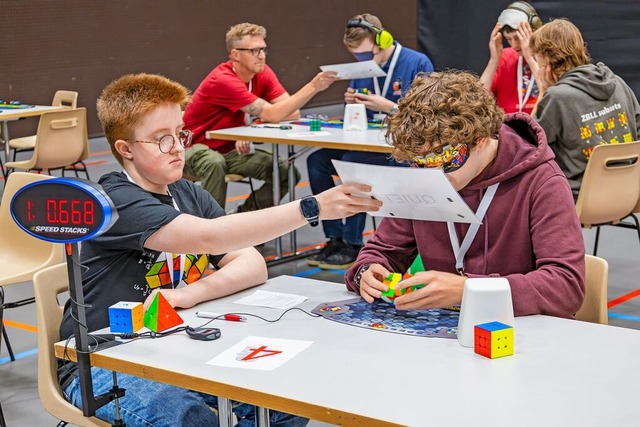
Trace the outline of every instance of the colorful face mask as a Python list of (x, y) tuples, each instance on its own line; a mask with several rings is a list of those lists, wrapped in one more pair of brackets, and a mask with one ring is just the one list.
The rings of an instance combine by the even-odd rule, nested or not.
[(454, 146), (450, 145), (444, 146), (439, 153), (431, 153), (421, 156), (414, 157), (414, 165), (418, 167), (437, 168), (442, 168), (445, 173), (453, 172), (461, 168), (467, 160), (469, 155), (469, 147), (467, 143), (460, 143)]

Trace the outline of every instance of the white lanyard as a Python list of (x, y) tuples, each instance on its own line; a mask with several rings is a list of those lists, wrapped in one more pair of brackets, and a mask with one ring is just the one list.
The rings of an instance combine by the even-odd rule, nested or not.
[[(245, 113), (245, 125), (250, 125), (252, 121), (251, 117), (249, 113)], [(248, 84), (248, 92), (251, 93), (252, 91), (252, 80), (250, 80)]]
[(517, 90), (519, 102), (519, 107), (518, 111), (521, 112), (525, 106), (531, 94), (533, 87), (535, 83), (535, 77), (532, 72), (526, 92), (523, 99), (522, 89), (523, 83), (523, 57), (519, 56), (518, 62), (517, 73)]
[[(185, 254), (176, 254), (169, 252), (165, 252), (165, 257), (167, 264), (168, 269), (171, 273), (171, 278), (172, 288), (177, 288), (185, 286), (185, 284), (182, 280), (182, 276), (185, 266)], [(171, 196), (174, 208), (179, 211), (180, 210), (174, 198), (169, 194)], [(174, 259), (179, 257), (179, 261), (177, 270), (174, 266)]]
[[(479, 229), (482, 224), (471, 224), (464, 238), (461, 247), (454, 227), (454, 222), (448, 222), (447, 225), (451, 243), (452, 249), (454, 253), (456, 261), (456, 269), (460, 274), (464, 274), (464, 258)], [(481, 201), (475, 216), (482, 221), (492, 201), (498, 187), (499, 182), (488, 187)]]
[(374, 86), (374, 93), (383, 97), (386, 97), (392, 78), (402, 46), (397, 42), (391, 60), (390, 65), (385, 78), (382, 92), (381, 93), (379, 84), (377, 76), (373, 78)]
[[(176, 255), (170, 252), (164, 252), (168, 271), (170, 272), (171, 283), (173, 288), (181, 287), (182, 280), (182, 272), (184, 271), (185, 261), (185, 255), (183, 254)], [(180, 259), (179, 266), (179, 270), (174, 269), (174, 255)], [(176, 210), (180, 211), (179, 207), (167, 188), (167, 190), (172, 200), (173, 205)], [(137, 185), (138, 185), (131, 177), (125, 169), (123, 172), (127, 177), (129, 181)], [(176, 278), (176, 272), (177, 274), (177, 281)]]

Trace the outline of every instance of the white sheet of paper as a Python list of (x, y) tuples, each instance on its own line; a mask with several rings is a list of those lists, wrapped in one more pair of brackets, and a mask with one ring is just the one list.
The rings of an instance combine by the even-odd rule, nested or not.
[(481, 223), (474, 213), (463, 200), (440, 169), (416, 168), (371, 165), (333, 160), (334, 165), (343, 183), (356, 183), (367, 184), (372, 187), (372, 191), (366, 194), (384, 202), (379, 212), (369, 212), (374, 216), (394, 217), (399, 218), (449, 222), (470, 223)]
[(326, 136), (330, 136), (331, 134), (330, 132), (324, 131), (303, 131), (299, 132), (292, 132), (287, 134), (288, 137), (307, 137)]
[(305, 341), (249, 336), (232, 347), (207, 362), (210, 365), (262, 370), (274, 370), (285, 363), (310, 346), (314, 342), (310, 341)]
[(235, 303), (240, 304), (273, 308), (284, 309), (289, 309), (303, 302), (309, 298), (299, 295), (285, 293), (273, 292), (261, 290), (257, 290), (252, 294), (239, 299)]
[(379, 77), (387, 75), (373, 59), (368, 61), (361, 61), (349, 63), (326, 65), (320, 66), (321, 71), (333, 71), (337, 72), (337, 77), (341, 80), (347, 80), (364, 78)]

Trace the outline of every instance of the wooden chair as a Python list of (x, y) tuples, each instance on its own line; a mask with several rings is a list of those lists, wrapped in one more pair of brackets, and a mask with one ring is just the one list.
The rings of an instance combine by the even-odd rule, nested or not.
[(27, 170), (48, 171), (61, 169), (63, 177), (66, 170), (73, 170), (78, 177), (78, 171), (83, 171), (89, 180), (88, 170), (83, 161), (89, 156), (89, 147), (86, 120), (86, 108), (77, 108), (60, 111), (45, 112), (41, 116), (36, 137), (36, 141), (32, 157), (27, 160), (10, 162), (6, 162), (7, 169), (20, 169)]
[[(17, 153), (33, 151), (36, 144), (36, 135), (31, 135), (29, 136), (12, 139), (8, 142), (10, 149), (13, 149), (13, 161), (16, 161)], [(76, 109), (77, 107), (78, 92), (63, 90), (58, 90), (54, 95), (51, 106), (65, 106)]]
[(6, 331), (2, 326), (2, 321), (4, 309), (14, 308), (34, 302), (34, 298), (28, 298), (18, 301), (5, 303), (2, 286), (14, 285), (32, 280), (34, 274), (42, 268), (56, 264), (63, 260), (63, 245), (53, 243), (38, 239), (24, 232), (13, 220), (10, 213), (10, 203), (13, 196), (20, 188), (32, 182), (53, 178), (47, 175), (16, 172), (10, 175), (6, 183), (0, 206), (0, 255), (0, 328), (8, 349), (11, 360), (15, 360)]
[[(576, 210), (582, 226), (586, 228), (596, 227), (596, 234), (593, 255), (596, 255), (599, 239), (600, 225), (617, 224), (623, 219), (631, 215), (640, 199), (640, 141), (631, 143), (600, 145), (594, 148), (584, 173), (580, 190), (576, 205)], [(636, 219), (635, 227), (640, 241), (640, 225)]]
[(85, 417), (81, 410), (66, 400), (60, 387), (57, 374), (57, 361), (54, 350), (54, 344), (60, 340), (59, 328), (63, 315), (63, 307), (58, 301), (58, 295), (67, 291), (69, 287), (67, 268), (67, 263), (61, 263), (44, 269), (35, 274), (33, 278), (34, 293), (36, 300), (36, 311), (38, 334), (38, 392), (43, 407), (53, 416), (62, 420), (58, 425), (64, 425), (71, 423), (85, 427), (101, 427), (110, 426), (110, 424), (95, 417)]
[(607, 291), (608, 283), (608, 265), (607, 261), (599, 257), (587, 255), (585, 256), (586, 268), (586, 284), (585, 299), (582, 306), (576, 314), (576, 319), (579, 320), (607, 325), (608, 321)]

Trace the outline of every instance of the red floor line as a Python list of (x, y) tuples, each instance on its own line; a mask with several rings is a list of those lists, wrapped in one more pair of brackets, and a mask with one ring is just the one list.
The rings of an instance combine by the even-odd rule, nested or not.
[(638, 296), (640, 296), (640, 289), (636, 289), (636, 290), (609, 301), (607, 306), (610, 308), (620, 304)]

